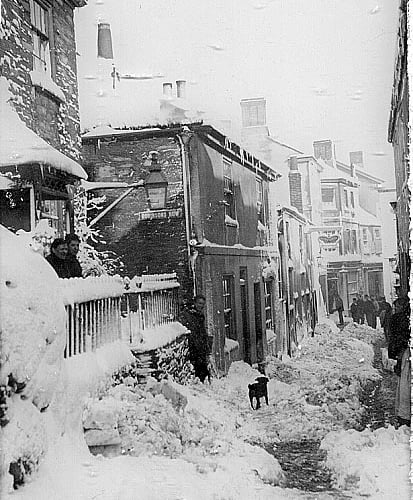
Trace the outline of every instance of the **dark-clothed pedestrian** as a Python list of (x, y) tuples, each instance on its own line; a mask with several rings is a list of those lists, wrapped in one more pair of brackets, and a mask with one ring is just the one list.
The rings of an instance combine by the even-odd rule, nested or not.
[(75, 234), (68, 234), (65, 239), (68, 249), (68, 254), (66, 259), (67, 263), (68, 271), (71, 277), (82, 277), (82, 269), (80, 265), (78, 258), (77, 260), (77, 255), (79, 251), (80, 241), (79, 237)]
[(368, 326), (375, 328), (373, 325), (374, 325), (374, 318), (376, 318), (376, 311), (373, 303), (370, 299), (370, 297), (366, 294), (364, 297), (363, 306), (364, 314), (365, 314)]
[(351, 305), (350, 308), (350, 313), (354, 323), (359, 323), (360, 319), (359, 308), (356, 297), (355, 299), (354, 297)]
[(389, 327), (390, 321), (392, 314), (392, 308), (390, 304), (386, 301), (385, 297), (382, 297), (380, 303), (379, 302), (380, 308), (379, 317), (380, 321), (380, 324), (383, 329), (386, 340), (388, 343), (389, 335)]
[(179, 320), (190, 332), (188, 339), (190, 360), (194, 368), (195, 374), (202, 383), (208, 377), (210, 377), (209, 366), (209, 359), (212, 348), (212, 337), (208, 336), (205, 324), (204, 310), (206, 299), (201, 295), (197, 295), (194, 299), (192, 305), (184, 310), (181, 314)]
[(361, 293), (359, 293), (357, 297), (358, 315), (359, 318), (358, 323), (360, 324), (364, 324), (365, 320), (364, 304), (363, 297)]
[(341, 298), (338, 294), (337, 291), (333, 298), (333, 310), (337, 311), (338, 312), (339, 320), (339, 325), (344, 325), (343, 313), (344, 309), (343, 302)]
[(411, 380), (411, 372), (410, 349), (409, 345), (410, 341), (410, 307), (408, 297), (400, 297), (394, 303), (395, 312), (390, 320), (389, 335), (388, 354), (389, 358), (397, 360), (395, 371), (399, 378), (397, 387), (395, 403), (395, 412), (401, 425), (410, 425), (411, 419), (411, 406), (410, 402)]
[(61, 278), (70, 278), (69, 270), (66, 259), (67, 258), (68, 250), (67, 244), (64, 239), (60, 238), (56, 238), (51, 245), (51, 251), (50, 255), (45, 258), (53, 268), (57, 274)]

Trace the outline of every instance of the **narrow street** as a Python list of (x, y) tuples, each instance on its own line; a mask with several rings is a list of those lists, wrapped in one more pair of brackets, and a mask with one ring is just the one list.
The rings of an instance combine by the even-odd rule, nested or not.
[[(319, 449), (320, 440), (312, 440), (304, 439), (297, 441), (283, 441), (279, 443), (264, 445), (264, 449), (278, 460), (286, 476), (286, 482), (285, 487), (298, 489), (310, 493), (309, 499), (331, 498), (340, 499), (354, 498), (332, 487), (332, 478), (330, 472), (325, 466), (326, 453)], [(383, 369), (381, 358), (381, 348), (385, 346), (384, 340), (379, 339), (374, 346), (374, 361), (373, 365), (379, 372), (382, 377), (379, 381), (369, 381), (360, 396), (360, 401), (365, 411), (357, 430), (360, 431), (366, 428), (373, 430), (390, 425), (395, 426), (397, 421), (394, 415), (394, 400), (397, 382), (397, 377), (392, 373)], [(273, 418), (269, 410), (263, 412), (254, 418), (258, 419)], [(318, 494), (323, 494), (322, 498)]]

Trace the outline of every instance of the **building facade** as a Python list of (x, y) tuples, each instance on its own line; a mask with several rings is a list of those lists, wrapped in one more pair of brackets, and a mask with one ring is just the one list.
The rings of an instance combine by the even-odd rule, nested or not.
[[(231, 141), (211, 126), (192, 124), (188, 126), (173, 125), (156, 129), (126, 130), (93, 130), (83, 136), (84, 166), (93, 182), (124, 182), (138, 186), (125, 201), (120, 203), (96, 224), (106, 242), (105, 249), (115, 252), (124, 261), (127, 275), (176, 271), (181, 285), (181, 300), (188, 300), (197, 292), (206, 296), (206, 314), (209, 333), (214, 336), (214, 355), (220, 372), (226, 372), (232, 359), (242, 359), (252, 364), (263, 361), (266, 350), (266, 331), (273, 329), (274, 317), (272, 298), (276, 292), (277, 280), (273, 274), (263, 272), (271, 260), (269, 245), (269, 218), (268, 195), (269, 183), (276, 180), (277, 176), (273, 170)], [(155, 171), (163, 177), (167, 194), (160, 194), (159, 204), (148, 206), (149, 173)], [(112, 190), (107, 196), (108, 205), (121, 195), (122, 190)], [(155, 157), (158, 168), (152, 165)]]
[(80, 178), (86, 178), (86, 174), (78, 162), (80, 158), (80, 138), (76, 62), (76, 49), (73, 16), (73, 9), (86, 3), (82, 0), (63, 0), (58, 2), (30, 0), (3, 0), (1, 4), (1, 21), (0, 62), (2, 69), (1, 89), (0, 144), (0, 167), (2, 178), (0, 189), (0, 222), (10, 229), (32, 231), (41, 219), (47, 219), (59, 235), (74, 229), (70, 187)]
[[(332, 297), (336, 292), (340, 295), (347, 310), (358, 293), (378, 296), (384, 294), (381, 222), (376, 216), (378, 195), (377, 188), (380, 180), (362, 170), (362, 153), (350, 156), (357, 159), (359, 163), (347, 165), (335, 159), (334, 144), (328, 140), (314, 142), (314, 155), (323, 168), (321, 178), (323, 225), (325, 229), (320, 236), (322, 256), (327, 261), (327, 291), (330, 313), (331, 311)], [(370, 191), (375, 196), (370, 196)]]
[(396, 185), (396, 202), (395, 206), (397, 225), (398, 259), (397, 270), (400, 276), (400, 294), (404, 295), (409, 292), (410, 270), (410, 193), (408, 185), (408, 179), (410, 170), (409, 161), (409, 97), (407, 63), (408, 39), (407, 0), (401, 0), (399, 6), (399, 22), (397, 38), (397, 50), (394, 73), (394, 77), (390, 116), (388, 131), (388, 141), (393, 144)]

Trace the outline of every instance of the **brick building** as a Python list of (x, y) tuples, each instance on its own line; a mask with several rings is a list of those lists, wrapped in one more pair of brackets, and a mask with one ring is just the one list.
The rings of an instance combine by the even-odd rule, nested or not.
[(39, 1), (35, 0), (2, 0), (1, 7), (0, 64), (2, 69), (1, 100), (0, 166), (2, 177), (0, 193), (1, 223), (13, 229), (31, 230), (41, 218), (48, 218), (60, 234), (72, 229), (73, 221), (68, 187), (80, 178), (85, 178), (86, 174), (78, 162), (80, 157), (80, 139), (76, 66), (76, 49), (73, 16), (74, 8), (85, 4), (84, 0)]
[(410, 193), (408, 185), (408, 179), (410, 170), (409, 165), (409, 97), (407, 63), (408, 40), (407, 11), (407, 0), (401, 0), (399, 6), (399, 22), (397, 38), (397, 50), (394, 73), (394, 78), (388, 134), (388, 140), (393, 144), (396, 182), (396, 206), (395, 206), (397, 225), (398, 259), (397, 269), (400, 276), (400, 293), (405, 294), (409, 292), (410, 269)]
[[(269, 259), (267, 247), (268, 223), (268, 186), (278, 176), (273, 170), (231, 141), (211, 126), (191, 123), (187, 128), (177, 125), (136, 130), (115, 130), (108, 127), (95, 129), (83, 136), (84, 166), (93, 182), (126, 182), (138, 186), (132, 193), (104, 216), (97, 225), (106, 241), (105, 250), (111, 250), (121, 257), (126, 267), (126, 273), (132, 276), (141, 273), (177, 272), (181, 286), (182, 300), (190, 298), (194, 292), (203, 294), (207, 297), (206, 312), (209, 332), (214, 335), (214, 352), (219, 369), (225, 373), (231, 359), (243, 359), (252, 364), (263, 360), (266, 343), (266, 331), (274, 325), (272, 299), (276, 291), (277, 282), (273, 276), (264, 281), (263, 270)], [(166, 199), (159, 188), (159, 203), (148, 206), (149, 193), (148, 189), (151, 172), (168, 183)], [(108, 205), (122, 195), (121, 189), (106, 192)]]

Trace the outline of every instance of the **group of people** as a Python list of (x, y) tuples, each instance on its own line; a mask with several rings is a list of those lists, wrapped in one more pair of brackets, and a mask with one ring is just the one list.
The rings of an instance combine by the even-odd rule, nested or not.
[(80, 241), (79, 237), (75, 234), (68, 234), (65, 239), (61, 238), (57, 238), (51, 243), (50, 253), (46, 258), (46, 259), (60, 278), (65, 278), (82, 277), (82, 269), (78, 260), (77, 255), (79, 251)]
[(377, 328), (377, 319), (380, 318), (380, 325), (384, 330), (387, 339), (389, 322), (392, 312), (392, 306), (386, 301), (385, 297), (376, 297), (367, 295), (362, 296), (360, 293), (353, 301), (350, 307), (350, 313), (352, 318), (355, 323), (362, 324), (366, 323), (372, 328)]

